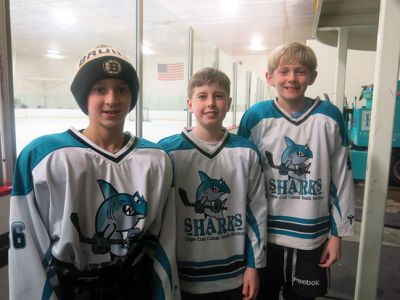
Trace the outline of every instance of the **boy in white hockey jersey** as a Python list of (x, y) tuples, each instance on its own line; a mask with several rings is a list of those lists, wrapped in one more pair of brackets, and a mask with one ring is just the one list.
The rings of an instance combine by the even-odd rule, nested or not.
[(317, 61), (314, 53), (310, 47), (294, 42), (277, 48), (270, 54), (266, 76), (267, 82), (275, 87), (278, 95), (276, 99), (255, 104), (245, 114), (240, 123), (239, 134), (253, 141), (261, 152), (265, 173), (265, 181), (268, 193), (268, 252), (267, 267), (260, 272), (260, 299), (278, 299), (281, 288), (285, 299), (311, 299), (325, 294), (327, 290), (327, 269), (340, 257), (341, 237), (353, 235), (354, 194), (348, 148), (348, 139), (340, 110), (328, 102), (305, 97), (306, 88), (313, 83), (317, 75)]
[(182, 299), (197, 300), (220, 300), (255, 299), (258, 291), (258, 276), (256, 268), (265, 267), (266, 205), (265, 190), (261, 162), (255, 145), (248, 140), (229, 133), (222, 125), (224, 119), (230, 107), (230, 79), (222, 72), (213, 68), (205, 68), (193, 75), (188, 86), (188, 107), (196, 119), (196, 128), (184, 128), (183, 133), (163, 139), (159, 142), (169, 153), (173, 161), (176, 193), (177, 235), (177, 263), (182, 295)]
[(172, 163), (167, 153), (157, 145), (123, 131), (126, 115), (135, 107), (139, 89), (139, 84), (135, 69), (124, 55), (115, 48), (99, 46), (90, 50), (82, 58), (70, 88), (80, 108), (89, 118), (89, 126), (82, 130), (71, 129), (65, 132), (41, 137), (30, 143), (21, 153), (16, 164), (11, 200), (9, 265), (10, 299), (174, 299), (179, 296), (179, 290), (176, 286), (175, 235), (175, 220), (172, 184), (173, 176)]

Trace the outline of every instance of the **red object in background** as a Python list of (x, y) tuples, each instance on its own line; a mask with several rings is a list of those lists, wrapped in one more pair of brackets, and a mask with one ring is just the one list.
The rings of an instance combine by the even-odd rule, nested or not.
[(3, 186), (0, 186), (0, 196), (10, 195), (9, 194), (11, 193), (12, 187), (11, 185), (7, 185)]

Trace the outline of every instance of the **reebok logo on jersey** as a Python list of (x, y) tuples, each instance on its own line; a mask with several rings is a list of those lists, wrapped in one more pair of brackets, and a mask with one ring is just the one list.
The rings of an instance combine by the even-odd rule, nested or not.
[(311, 280), (300, 279), (296, 277), (295, 278), (294, 276), (293, 281), (296, 282), (301, 285), (314, 286), (319, 286), (320, 284), (320, 280), (315, 280), (311, 281)]

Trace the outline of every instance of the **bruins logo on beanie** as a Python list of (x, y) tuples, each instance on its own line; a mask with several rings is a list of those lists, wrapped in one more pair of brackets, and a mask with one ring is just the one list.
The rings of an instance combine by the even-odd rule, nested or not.
[(139, 84), (137, 74), (133, 66), (127, 57), (118, 50), (112, 47), (101, 45), (91, 49), (80, 59), (77, 72), (71, 84), (71, 91), (80, 109), (86, 114), (88, 114), (87, 103), (88, 94), (93, 85), (100, 80), (109, 78), (120, 79), (125, 81), (129, 86), (132, 97), (130, 109), (132, 110), (135, 106), (137, 101), (139, 89)]

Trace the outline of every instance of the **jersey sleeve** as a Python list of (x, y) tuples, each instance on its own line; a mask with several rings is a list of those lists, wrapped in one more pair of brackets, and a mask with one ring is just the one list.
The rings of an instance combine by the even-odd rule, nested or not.
[(151, 232), (156, 233), (157, 240), (152, 250), (154, 258), (153, 263), (154, 295), (154, 299), (158, 300), (173, 299), (180, 300), (180, 295), (179, 282), (177, 272), (176, 257), (175, 253), (176, 243), (175, 207), (174, 197), (174, 189), (171, 185), (172, 181), (172, 165), (170, 159), (168, 159), (168, 164), (166, 173), (163, 179), (165, 185), (164, 190), (165, 199), (163, 207), (156, 221), (150, 229)]
[(240, 122), (237, 134), (245, 138), (249, 139), (251, 134), (250, 122), (250, 118), (251, 112), (250, 112), (247, 110), (244, 114)]
[(250, 167), (248, 182), (248, 189), (246, 211), (247, 228), (246, 233), (246, 262), (248, 267), (257, 268), (265, 267), (266, 263), (266, 247), (267, 225), (267, 203), (265, 191), (264, 178), (259, 156), (258, 152), (252, 150), (253, 158)]
[(345, 130), (340, 129), (345, 127), (342, 119), (339, 119), (339, 124), (335, 142), (335, 149), (331, 157), (331, 171), (330, 194), (330, 200), (331, 234), (338, 237), (351, 236), (354, 234), (354, 203), (355, 199), (354, 192), (354, 186), (352, 176), (349, 148), (347, 134)]
[(32, 187), (32, 178), (27, 170), (30, 170), (29, 166), (20, 159), (17, 163), (14, 174), (13, 190), (11, 196), (9, 226), (10, 238), (9, 261), (9, 296), (11, 300), (16, 299), (55, 299), (56, 297), (50, 281), (55, 279), (49, 270), (49, 266), (51, 257), (50, 246), (50, 240), (47, 229), (40, 213), (37, 197)]

